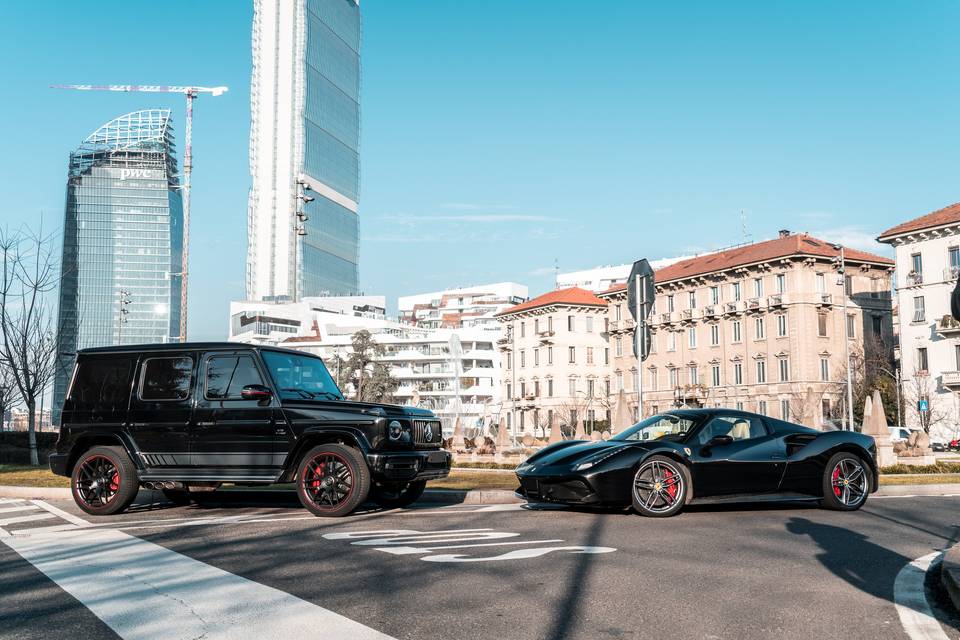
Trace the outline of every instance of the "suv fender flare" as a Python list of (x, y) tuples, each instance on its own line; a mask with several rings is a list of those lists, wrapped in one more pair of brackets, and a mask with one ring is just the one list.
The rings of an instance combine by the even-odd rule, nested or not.
[(358, 449), (365, 458), (371, 448), (361, 430), (354, 428), (343, 426), (333, 428), (327, 427), (307, 428), (298, 439), (284, 463), (284, 471), (279, 482), (292, 482), (296, 474), (299, 461), (304, 452), (315, 446), (322, 444), (342, 444)]
[(138, 472), (144, 470), (139, 454), (124, 432), (110, 431), (85, 431), (82, 435), (78, 436), (71, 446), (68, 456), (66, 472), (71, 473), (78, 458), (91, 447), (100, 445), (113, 446), (121, 446), (133, 462)]

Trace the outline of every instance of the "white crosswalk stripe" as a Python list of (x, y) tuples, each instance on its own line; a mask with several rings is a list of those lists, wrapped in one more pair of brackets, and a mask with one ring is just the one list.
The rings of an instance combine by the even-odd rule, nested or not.
[(37, 510), (40, 508), (35, 505), (18, 505), (20, 506), (4, 507), (0, 508), (0, 514), (32, 510)]
[(13, 517), (0, 519), (0, 526), (6, 526), (17, 523), (56, 518), (58, 515), (51, 513), (41, 513), (39, 514)]

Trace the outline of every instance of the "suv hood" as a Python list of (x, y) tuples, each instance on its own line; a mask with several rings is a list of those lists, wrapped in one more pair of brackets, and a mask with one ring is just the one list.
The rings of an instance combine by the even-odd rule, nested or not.
[(308, 410), (315, 410), (319, 409), (361, 413), (365, 415), (402, 418), (436, 418), (432, 411), (416, 407), (382, 403), (366, 403), (347, 400), (340, 401), (321, 399), (282, 399), (282, 406), (289, 408)]

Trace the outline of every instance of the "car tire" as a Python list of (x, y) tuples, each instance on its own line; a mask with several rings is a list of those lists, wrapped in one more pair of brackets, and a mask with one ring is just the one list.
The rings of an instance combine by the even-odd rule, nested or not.
[(841, 452), (831, 456), (824, 469), (822, 482), (823, 498), (820, 504), (825, 508), (842, 511), (853, 511), (858, 509), (866, 503), (872, 484), (872, 472), (869, 465), (861, 458), (855, 454), (847, 452)]
[(324, 444), (312, 448), (302, 457), (298, 467), (296, 482), (298, 496), (303, 506), (316, 516), (325, 517), (339, 517), (349, 514), (368, 498), (371, 484), (370, 471), (362, 454), (355, 448), (337, 444)]
[(630, 491), (634, 510), (641, 515), (649, 517), (667, 517), (675, 515), (681, 511), (688, 498), (691, 487), (691, 476), (686, 466), (668, 457), (655, 455), (643, 460), (633, 475)]
[(71, 492), (77, 506), (85, 512), (92, 515), (113, 515), (126, 510), (136, 497), (139, 490), (139, 481), (136, 468), (129, 456), (123, 448), (118, 446), (95, 446), (82, 453), (78, 458), (71, 473)]
[(396, 483), (377, 485), (372, 488), (370, 494), (371, 499), (380, 506), (386, 509), (402, 508), (410, 505), (416, 502), (423, 494), (426, 486), (426, 481), (416, 481), (407, 483)]
[(164, 489), (162, 492), (163, 496), (170, 502), (177, 506), (185, 506), (190, 504), (193, 500), (191, 492), (187, 490), (169, 489)]

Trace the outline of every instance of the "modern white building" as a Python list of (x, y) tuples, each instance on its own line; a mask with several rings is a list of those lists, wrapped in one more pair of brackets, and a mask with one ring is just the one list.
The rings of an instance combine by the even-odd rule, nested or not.
[(878, 241), (893, 245), (896, 253), (896, 286), (899, 311), (900, 363), (906, 411), (904, 417), (906, 425), (914, 429), (929, 424), (931, 439), (943, 441), (957, 437), (960, 427), (960, 325), (951, 317), (950, 298), (960, 272), (960, 202), (898, 225), (879, 234)]
[[(606, 291), (617, 285), (626, 282), (632, 269), (632, 263), (627, 264), (599, 266), (594, 268), (557, 274), (555, 289), (562, 289), (575, 287), (596, 293)], [(651, 267), (656, 270), (696, 256), (680, 256), (650, 260)]]
[(441, 418), (446, 436), (452, 434), (457, 416), (467, 430), (487, 427), (500, 418), (500, 359), (495, 344), (501, 334), (499, 324), (457, 328), (424, 328), (389, 320), (383, 315), (383, 297), (368, 296), (347, 298), (309, 298), (297, 303), (270, 303), (247, 301), (231, 303), (230, 340), (258, 344), (269, 344), (298, 349), (319, 355), (333, 365), (337, 358), (346, 358), (351, 352), (353, 335), (364, 329), (386, 350), (380, 361), (389, 364), (391, 374), (400, 384), (394, 395), (397, 402), (431, 409)]
[(457, 288), (434, 292), (401, 297), (398, 300), (398, 309), (401, 321), (424, 328), (453, 328), (483, 326), (499, 326), (494, 316), (501, 311), (528, 299), (528, 288), (524, 285), (512, 282), (497, 283)]
[(248, 241), (246, 297), (251, 300), (275, 299), (295, 300), (305, 296), (357, 294), (358, 288), (359, 115), (361, 18), (358, 0), (254, 0), (252, 39), (251, 118), (249, 155), (251, 179), (248, 209)]

